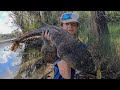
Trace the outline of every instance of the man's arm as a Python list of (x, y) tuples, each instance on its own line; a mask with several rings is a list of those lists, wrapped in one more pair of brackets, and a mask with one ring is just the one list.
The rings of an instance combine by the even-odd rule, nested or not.
[(70, 79), (71, 77), (71, 68), (67, 63), (66, 61), (62, 60), (59, 62), (58, 61), (58, 66), (61, 76), (65, 79)]

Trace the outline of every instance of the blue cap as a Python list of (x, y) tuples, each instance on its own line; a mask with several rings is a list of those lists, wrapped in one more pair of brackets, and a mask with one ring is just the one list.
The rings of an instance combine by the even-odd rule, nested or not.
[(62, 23), (66, 23), (73, 22), (79, 23), (78, 19), (79, 17), (80, 16), (74, 13), (69, 12), (67, 13), (63, 13), (65, 14), (61, 15), (60, 20)]

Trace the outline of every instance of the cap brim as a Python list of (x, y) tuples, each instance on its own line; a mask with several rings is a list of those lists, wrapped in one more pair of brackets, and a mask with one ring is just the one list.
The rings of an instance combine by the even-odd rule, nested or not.
[(70, 19), (66, 20), (60, 22), (67, 23), (74, 22), (79, 23), (77, 20), (73, 19)]

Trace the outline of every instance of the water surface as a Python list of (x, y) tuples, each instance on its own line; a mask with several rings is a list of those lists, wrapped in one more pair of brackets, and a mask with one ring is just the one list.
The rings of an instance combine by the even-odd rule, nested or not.
[(19, 69), (19, 65), (21, 62), (22, 57), (19, 55), (19, 54), (23, 52), (24, 48), (24, 46), (22, 43), (22, 48), (17, 50), (16, 52), (10, 51), (9, 48), (11, 45), (11, 43), (10, 42), (6, 42), (4, 43), (0, 43), (0, 79), (13, 79), (15, 75), (16, 75)]

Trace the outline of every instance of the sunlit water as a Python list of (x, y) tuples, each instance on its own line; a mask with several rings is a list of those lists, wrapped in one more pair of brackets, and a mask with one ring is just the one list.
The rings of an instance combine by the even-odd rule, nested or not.
[(9, 48), (11, 45), (11, 43), (3, 43), (5, 44), (0, 44), (0, 79), (13, 79), (15, 75), (16, 75), (19, 70), (19, 65), (21, 62), (22, 57), (21, 57), (20, 53), (22, 53), (24, 49), (24, 44), (22, 44), (22, 48), (17, 50), (16, 52), (10, 51)]

